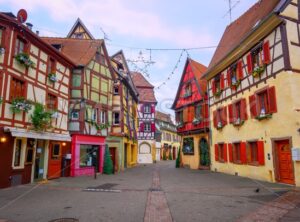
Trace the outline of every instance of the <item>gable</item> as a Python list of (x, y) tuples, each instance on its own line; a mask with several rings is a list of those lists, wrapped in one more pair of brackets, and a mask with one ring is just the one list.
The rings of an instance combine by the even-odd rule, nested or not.
[(71, 29), (68, 35), (67, 34), (67, 38), (85, 39), (87, 39), (91, 40), (95, 38), (92, 35), (80, 19), (78, 18), (77, 20)]

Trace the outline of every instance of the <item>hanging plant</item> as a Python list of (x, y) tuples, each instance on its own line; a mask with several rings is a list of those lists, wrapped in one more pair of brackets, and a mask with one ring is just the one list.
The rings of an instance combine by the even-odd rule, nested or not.
[(43, 105), (39, 103), (35, 103), (35, 108), (32, 115), (31, 116), (32, 124), (35, 130), (38, 131), (44, 131), (48, 129), (52, 128), (51, 123), (53, 112), (46, 111), (44, 105)]
[(90, 124), (90, 125), (95, 127), (97, 130), (97, 131), (105, 129), (107, 129), (110, 125), (109, 123), (103, 124), (98, 124), (95, 120), (89, 119), (88, 119), (84, 121)]
[(33, 61), (31, 60), (30, 59), (29, 55), (26, 53), (20, 53), (16, 55), (15, 58), (20, 64), (25, 66), (27, 68), (34, 68), (34, 64), (35, 65)]
[(216, 91), (214, 95), (217, 99), (218, 98), (222, 95), (223, 90), (219, 89), (221, 90), (218, 90), (217, 93)]
[(261, 66), (259, 66), (255, 67), (252, 73), (252, 76), (255, 78), (259, 77), (264, 71), (265, 70), (265, 66), (263, 65)]
[(11, 107), (10, 106), (11, 111), (15, 114), (17, 113), (21, 113), (23, 111), (27, 113), (28, 113), (30, 109), (31, 111), (32, 106), (32, 102), (21, 97), (20, 98), (16, 98), (12, 100)]
[(54, 83), (58, 81), (57, 77), (55, 73), (49, 73), (48, 75), (48, 79), (52, 82)]

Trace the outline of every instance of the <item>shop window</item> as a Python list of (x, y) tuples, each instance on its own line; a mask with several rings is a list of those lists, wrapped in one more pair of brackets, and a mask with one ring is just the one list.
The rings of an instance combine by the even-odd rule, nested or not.
[(57, 96), (56, 96), (52, 94), (48, 93), (47, 96), (47, 109), (50, 110), (56, 110), (58, 106), (57, 105)]
[(98, 146), (88, 145), (80, 145), (80, 167), (85, 168), (83, 167), (87, 167), (98, 166), (98, 159), (99, 151)]
[(248, 73), (250, 74), (256, 69), (270, 63), (271, 58), (270, 56), (270, 52), (269, 41), (265, 41), (264, 43), (260, 43), (255, 47), (251, 50), (250, 55), (249, 53), (247, 57), (247, 61)]
[(16, 38), (15, 47), (15, 55), (19, 54), (20, 53), (24, 53), (25, 51), (26, 42), (20, 38), (18, 37)]
[(120, 113), (118, 112), (113, 112), (113, 124), (115, 125), (119, 125), (120, 123)]
[(214, 127), (218, 129), (222, 129), (226, 124), (227, 126), (227, 107), (224, 107), (220, 108), (214, 111), (213, 114)]
[(48, 74), (53, 73), (57, 72), (56, 71), (56, 63), (54, 59), (52, 58), (49, 59), (48, 68)]
[(221, 143), (217, 144), (215, 144), (215, 160), (219, 162), (227, 162), (227, 144)]
[(25, 98), (26, 94), (26, 91), (25, 82), (21, 80), (14, 78), (13, 77), (11, 81), (10, 92), (10, 100), (18, 98)]
[(194, 138), (192, 137), (187, 137), (189, 138), (184, 138), (183, 140), (183, 144), (182, 151), (184, 155), (194, 155)]
[(247, 155), (248, 164), (255, 165), (264, 165), (264, 142), (262, 141), (252, 141), (247, 143), (247, 150), (248, 148)]
[(79, 120), (79, 113), (81, 113), (77, 110), (73, 110), (72, 112), (71, 110), (71, 120)]
[(261, 119), (271, 117), (271, 113), (272, 114), (277, 112), (277, 105), (276, 98), (275, 87), (270, 87), (268, 88), (263, 90), (249, 97), (251, 115), (253, 119), (254, 118)]
[(14, 160), (14, 167), (19, 167), (21, 166), (22, 150), (22, 139), (16, 139), (15, 142)]
[(58, 159), (60, 155), (61, 149), (60, 144), (53, 144), (51, 156), (51, 159)]
[(242, 99), (234, 103), (229, 105), (228, 107), (229, 117), (229, 122), (234, 125), (236, 125), (238, 126), (243, 124), (245, 120), (247, 120), (246, 100), (247, 99)]

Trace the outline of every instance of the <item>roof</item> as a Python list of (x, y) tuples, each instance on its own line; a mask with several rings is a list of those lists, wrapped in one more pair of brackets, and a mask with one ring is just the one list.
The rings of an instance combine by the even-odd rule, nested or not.
[(155, 119), (166, 122), (171, 123), (172, 123), (171, 117), (170, 114), (165, 113), (158, 111), (156, 111), (155, 114)]
[(223, 35), (213, 56), (208, 68), (209, 70), (217, 64), (231, 52), (234, 48), (238, 46), (241, 42), (252, 30), (259, 22), (263, 20), (271, 14), (274, 10), (280, 1), (281, 0), (260, 0), (241, 16), (236, 20), (227, 26)]
[(71, 38), (72, 35), (78, 26), (81, 26), (89, 37), (91, 39), (95, 39), (91, 33), (89, 31), (80, 18), (78, 18), (69, 32), (67, 36), (67, 38)]
[(157, 103), (154, 92), (154, 86), (149, 83), (141, 73), (137, 72), (132, 72), (130, 73), (133, 83), (138, 91), (139, 97), (139, 101), (142, 102)]
[(88, 64), (95, 55), (96, 52), (98, 48), (102, 45), (103, 41), (104, 40), (94, 40), (80, 39), (68, 38), (46, 37), (42, 37), (42, 39), (51, 45), (55, 44), (62, 45), (61, 50), (61, 52), (65, 55), (77, 65), (82, 65), (84, 66)]

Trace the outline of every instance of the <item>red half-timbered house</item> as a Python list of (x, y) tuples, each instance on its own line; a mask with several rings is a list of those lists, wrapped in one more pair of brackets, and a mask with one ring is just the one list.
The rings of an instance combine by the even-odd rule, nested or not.
[[(70, 144), (71, 138), (68, 131), (69, 88), (70, 72), (74, 65), (72, 61), (50, 46), (41, 39), (38, 35), (31, 31), (31, 26), (26, 26), (17, 20), (12, 13), (0, 13), (0, 39), (1, 43), (0, 64), (0, 167), (0, 187), (2, 188), (49, 178), (55, 178), (67, 173), (62, 170), (62, 158), (66, 153), (70, 153)], [(26, 13), (23, 9), (21, 14), (24, 16)], [(47, 117), (41, 119), (41, 115)]]
[(181, 134), (181, 145), (182, 165), (188, 165), (191, 169), (208, 168), (210, 165), (209, 154), (210, 156), (208, 141), (209, 123), (208, 102), (206, 90), (206, 80), (200, 80), (207, 68), (203, 65), (193, 60), (188, 58), (185, 65), (176, 96), (175, 100), (172, 106), (176, 113), (177, 131), (180, 136)]

